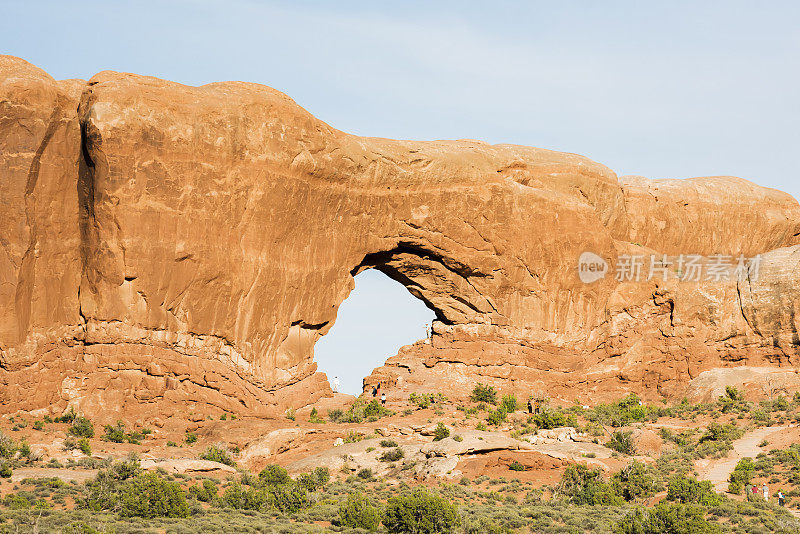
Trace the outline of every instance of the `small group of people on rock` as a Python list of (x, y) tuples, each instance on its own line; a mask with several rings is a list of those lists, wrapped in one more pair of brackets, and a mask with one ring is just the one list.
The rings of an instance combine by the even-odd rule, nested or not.
[(379, 383), (375, 386), (373, 386), (372, 394), (373, 398), (377, 399), (380, 395), (380, 400), (382, 405), (386, 405), (386, 396), (385, 392), (381, 392), (381, 384)]
[[(380, 398), (381, 405), (385, 405), (387, 398), (385, 392), (381, 392), (381, 385), (379, 382), (377, 385), (373, 386), (372, 395), (374, 399)], [(340, 380), (338, 376), (334, 376), (334, 377), (331, 383), (333, 393), (338, 393), (340, 385)]]
[(538, 414), (542, 412), (542, 407), (546, 402), (546, 400), (538, 397), (529, 397), (527, 405), (529, 415), (530, 414)]

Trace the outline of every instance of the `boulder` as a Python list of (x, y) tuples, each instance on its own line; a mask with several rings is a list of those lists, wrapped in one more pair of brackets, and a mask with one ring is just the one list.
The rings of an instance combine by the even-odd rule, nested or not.
[(457, 441), (453, 436), (424, 445), (420, 448), (420, 452), (429, 458), (434, 457), (447, 457), (468, 454), (477, 454), (500, 450), (514, 450), (531, 449), (531, 444), (514, 439), (498, 433), (468, 430), (459, 434), (461, 441)]
[(540, 429), (534, 434), (526, 437), (526, 441), (533, 443), (548, 443), (563, 442), (592, 441), (585, 433), (581, 433), (572, 427), (559, 427), (552, 429)]
[(190, 459), (184, 458), (182, 459), (142, 459), (140, 462), (141, 467), (146, 470), (163, 469), (170, 473), (178, 473), (182, 474), (189, 473), (203, 473), (219, 471), (219, 472), (236, 473), (236, 469), (228, 465), (217, 462), (201, 459)]

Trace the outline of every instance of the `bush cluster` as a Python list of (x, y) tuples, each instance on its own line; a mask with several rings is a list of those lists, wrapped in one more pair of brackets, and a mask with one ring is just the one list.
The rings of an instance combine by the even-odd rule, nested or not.
[(631, 394), (614, 403), (608, 404), (601, 404), (591, 409), (585, 414), (587, 419), (594, 423), (616, 427), (620, 427), (629, 425), (634, 422), (640, 422), (645, 420), (651, 412), (658, 411), (656, 409), (648, 407), (642, 404), (638, 396), (634, 394)]
[(379, 401), (374, 399), (368, 402), (363, 399), (357, 399), (346, 411), (339, 409), (335, 409), (328, 411), (328, 418), (331, 422), (338, 423), (360, 423), (366, 420), (372, 421), (376, 421), (382, 417), (392, 415), (392, 411), (384, 407)]
[(576, 427), (578, 426), (575, 415), (566, 413), (561, 410), (551, 408), (545, 404), (539, 412), (528, 417), (528, 424), (534, 425), (540, 429), (550, 429), (569, 426)]
[[(267, 511), (272, 510), (284, 513), (295, 513), (310, 506), (312, 502), (307, 489), (308, 481), (302, 484), (292, 479), (285, 470), (279, 466), (271, 465), (262, 470), (257, 477), (246, 475), (242, 477), (240, 482), (234, 482), (226, 488), (221, 500), (224, 505), (230, 508), (241, 510)], [(312, 486), (316, 487), (318, 481), (312, 480)]]
[(369, 499), (359, 492), (350, 493), (346, 502), (339, 509), (339, 521), (342, 526), (354, 529), (362, 529), (370, 531), (376, 531), (381, 521), (380, 511)]
[(450, 430), (441, 422), (439, 422), (436, 427), (434, 431), (434, 441), (439, 441), (446, 438), (450, 436)]
[(217, 462), (226, 465), (235, 467), (236, 463), (228, 452), (224, 447), (217, 445), (212, 445), (205, 450), (200, 456), (201, 459)]
[(472, 402), (481, 403), (497, 404), (497, 393), (494, 387), (478, 383), (471, 393), (470, 399)]
[(698, 481), (694, 478), (676, 475), (669, 479), (668, 486), (667, 500), (685, 504), (699, 504), (705, 506), (719, 506), (722, 502), (722, 496), (715, 492), (711, 482), (707, 481)]
[(510, 394), (503, 396), (501, 401), (500, 406), (504, 409), (506, 413), (510, 414), (516, 412), (520, 407), (519, 403), (516, 396)]
[(632, 431), (615, 431), (606, 445), (609, 448), (615, 451), (628, 455), (634, 455), (636, 452), (635, 445), (632, 436)]
[(376, 531), (382, 521), (386, 532), (393, 534), (438, 534), (450, 533), (460, 525), (460, 517), (457, 506), (440, 496), (422, 489), (390, 497), (383, 510), (360, 492), (352, 492), (339, 509), (339, 524), (345, 527), (370, 531)]
[(386, 504), (383, 515), (383, 523), (387, 532), (391, 534), (410, 534), (414, 533), (427, 534), (451, 533), (460, 523), (460, 519), (457, 506), (438, 496), (421, 489), (417, 489), (412, 492), (401, 495), (390, 497)]
[(728, 488), (728, 492), (734, 494), (741, 494), (745, 489), (747, 484), (749, 484), (755, 473), (755, 466), (753, 460), (750, 458), (741, 458), (731, 473), (728, 480), (729, 484)]
[(721, 533), (721, 528), (705, 519), (705, 509), (699, 506), (674, 503), (661, 503), (650, 509), (638, 509), (618, 522), (614, 529), (615, 534), (712, 534)]
[(383, 453), (379, 458), (380, 461), (389, 462), (393, 462), (397, 461), (401, 459), (405, 456), (403, 449), (396, 447)]
[(433, 394), (435, 393), (420, 393), (412, 392), (409, 397), (409, 402), (415, 405), (421, 409), (425, 409), (437, 404), (441, 405), (447, 401), (447, 397), (441, 393)]
[(614, 492), (613, 487), (602, 479), (602, 475), (599, 469), (591, 469), (581, 464), (574, 464), (567, 467), (556, 490), (557, 495), (575, 505), (617, 505), (622, 503), (622, 498)]
[(115, 425), (105, 425), (103, 439), (110, 442), (117, 443), (121, 443), (125, 442), (135, 444), (139, 444), (139, 442), (152, 432), (148, 429), (143, 429), (139, 431), (126, 432), (125, 425), (122, 421), (118, 421)]
[(189, 515), (189, 509), (186, 499), (186, 494), (177, 482), (167, 481), (154, 473), (145, 473), (132, 478), (129, 483), (125, 485), (121, 493), (120, 515), (124, 517), (141, 517), (147, 519), (158, 517), (185, 517)]
[(86, 483), (84, 497), (76, 501), (77, 507), (95, 512), (106, 511), (119, 512), (122, 517), (141, 517), (147, 519), (158, 517), (186, 517), (189, 513), (186, 494), (179, 484), (162, 478), (157, 473), (143, 473), (139, 464), (138, 458), (134, 457), (113, 464), (108, 468), (100, 471), (94, 479)]
[(67, 432), (77, 437), (86, 438), (93, 438), (95, 433), (94, 430), (94, 426), (88, 418), (81, 416), (76, 416), (73, 420), (72, 425)]
[(658, 478), (653, 469), (642, 463), (634, 460), (612, 476), (610, 481), (613, 492), (624, 500), (629, 502), (638, 501), (651, 497), (658, 491), (659, 487)]

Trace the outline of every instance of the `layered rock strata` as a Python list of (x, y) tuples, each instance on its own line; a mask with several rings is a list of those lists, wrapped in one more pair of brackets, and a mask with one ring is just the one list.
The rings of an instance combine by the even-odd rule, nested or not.
[[(473, 140), (418, 142), (358, 137), (339, 131), (312, 116), (284, 94), (256, 83), (227, 82), (195, 87), (133, 74), (101, 72), (88, 81), (57, 81), (21, 59), (0, 58), (0, 396), (4, 411), (75, 405), (84, 410), (221, 410), (263, 415), (307, 404), (330, 392), (312, 357), (315, 342), (333, 326), (338, 308), (354, 286), (353, 275), (374, 267), (400, 283), (437, 314), (431, 338), (405, 348), (365, 380), (401, 394), (411, 390), (446, 390), (462, 396), (479, 380), (522, 393), (537, 391), (566, 399), (615, 395), (633, 390), (651, 397), (674, 395), (703, 370), (741, 365), (796, 366), (798, 358), (797, 314), (800, 249), (800, 206), (791, 196), (731, 177), (660, 180), (617, 176), (609, 168), (577, 155), (512, 145), (490, 145)], [(762, 258), (758, 277), (741, 272), (722, 281), (616, 280), (620, 256), (719, 254)], [(608, 275), (588, 284), (580, 279), (577, 260), (587, 251), (609, 263)]]

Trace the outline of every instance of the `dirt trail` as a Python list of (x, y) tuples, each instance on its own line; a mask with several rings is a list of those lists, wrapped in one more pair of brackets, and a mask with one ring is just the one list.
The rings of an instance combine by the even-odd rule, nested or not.
[(746, 434), (741, 438), (733, 442), (733, 449), (726, 458), (715, 460), (700, 460), (695, 464), (699, 474), (699, 479), (711, 481), (717, 491), (722, 492), (727, 491), (728, 479), (740, 459), (746, 457), (755, 458), (758, 453), (765, 452), (758, 444), (772, 434), (789, 427), (783, 426), (779, 427), (772, 427), (760, 428)]

